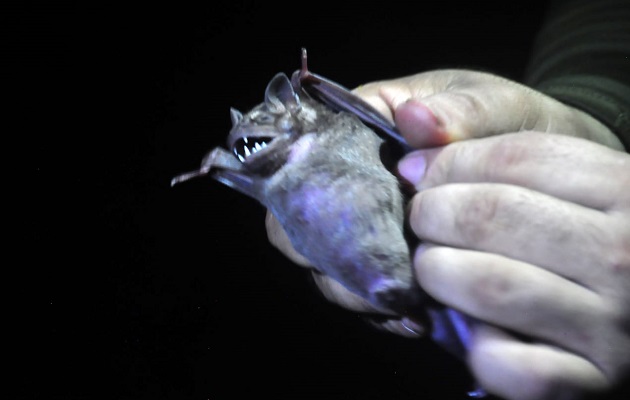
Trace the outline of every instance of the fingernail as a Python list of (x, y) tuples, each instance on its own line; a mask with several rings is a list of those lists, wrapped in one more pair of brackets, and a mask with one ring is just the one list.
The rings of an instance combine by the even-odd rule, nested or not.
[(412, 184), (417, 185), (421, 180), (425, 173), (426, 167), (426, 159), (421, 151), (415, 151), (408, 154), (398, 162), (398, 171), (401, 176)]
[(439, 122), (437, 118), (431, 109), (425, 104), (423, 102), (413, 98), (411, 98), (404, 102), (401, 106), (406, 108), (408, 107), (415, 114), (415, 118), (419, 121), (423, 121), (429, 126), (438, 126)]
[(437, 118), (435, 113), (424, 103), (416, 99), (410, 99), (398, 106), (395, 112), (395, 122), (397, 127), (412, 147), (419, 148), (438, 146), (448, 143), (450, 137), (446, 131), (442, 121)]

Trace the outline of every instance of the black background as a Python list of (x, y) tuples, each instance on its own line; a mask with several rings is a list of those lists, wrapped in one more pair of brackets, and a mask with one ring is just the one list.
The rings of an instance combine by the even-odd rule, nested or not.
[(398, 77), (435, 68), (474, 68), (520, 80), (535, 33), (542, 19), (545, 2), (441, 2), (358, 4), (299, 2), (288, 4), (215, 1), (181, 4), (38, 5), (26, 2), (6, 7), (3, 40), (13, 103), (18, 125), (12, 131), (24, 150), (6, 174), (11, 178), (26, 170), (27, 177), (9, 185), (8, 198), (17, 200), (17, 208), (7, 209), (7, 218), (18, 217), (20, 224), (13, 237), (25, 246), (5, 269), (18, 275), (6, 281), (12, 294), (9, 350), (11, 381), (19, 390), (12, 398), (73, 399), (225, 399), (248, 396), (282, 399), (401, 399), (426, 397), (464, 398), (471, 381), (463, 366), (429, 341), (404, 339), (370, 329), (359, 316), (321, 299), (305, 271), (288, 262), (266, 240), (263, 208), (259, 204), (209, 179), (192, 181), (170, 189), (171, 177), (197, 167), (206, 150), (223, 145), (230, 127), (229, 106), (245, 110), (261, 101), (266, 84), (276, 72), (290, 73), (299, 67), (300, 47), (309, 49), (309, 69), (349, 87), (376, 80)]

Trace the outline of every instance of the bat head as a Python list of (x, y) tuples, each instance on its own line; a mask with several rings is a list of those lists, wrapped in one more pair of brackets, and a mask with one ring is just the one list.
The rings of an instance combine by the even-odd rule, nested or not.
[[(266, 175), (275, 171), (277, 167), (286, 162), (288, 152), (292, 144), (305, 134), (317, 132), (317, 119), (324, 113), (330, 113), (323, 105), (303, 95), (299, 88), (294, 87), (288, 77), (283, 73), (277, 73), (267, 85), (263, 102), (244, 114), (234, 108), (230, 110), (232, 125), (227, 141), (227, 147), (234, 155), (248, 170)], [(274, 167), (269, 168), (270, 164)]]

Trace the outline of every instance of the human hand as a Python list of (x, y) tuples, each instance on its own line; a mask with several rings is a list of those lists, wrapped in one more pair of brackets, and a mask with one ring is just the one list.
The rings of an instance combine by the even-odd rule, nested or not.
[(397, 126), (412, 148), (423, 148), (445, 145), (451, 142), (512, 132), (529, 131), (548, 132), (580, 137), (623, 151), (621, 143), (609, 129), (589, 115), (521, 84), (492, 74), (465, 70), (436, 70), (391, 80), (370, 83), (357, 88), (354, 92), (373, 106)]
[[(617, 149), (621, 146), (609, 130), (587, 115), (512, 82), (484, 74), (460, 71), (437, 71), (398, 80), (367, 85), (356, 91), (394, 121), (410, 143), (416, 147), (444, 146), (409, 154), (398, 168), (420, 190), (411, 203), (410, 223), (423, 244), (416, 253), (414, 264), (421, 286), (437, 299), (486, 323), (478, 326), (469, 355), (472, 372), (488, 391), (509, 398), (540, 398), (577, 394), (608, 387), (619, 381), (628, 368), (630, 342), (628, 324), (630, 301), (630, 202), (629, 183), (630, 156), (584, 140), (543, 133), (550, 132), (582, 137)], [(357, 311), (377, 311), (326, 277), (318, 276), (321, 290), (331, 300)], [(287, 243), (270, 233), (270, 240), (281, 249), (287, 249)], [(398, 333), (408, 332), (404, 326), (390, 324), (385, 328)], [(487, 136), (527, 130), (538, 130), (492, 137)], [(520, 341), (511, 331), (528, 338), (529, 342)]]
[(445, 147), (413, 152), (399, 163), (400, 174), (409, 178), (419, 191), (410, 203), (409, 221), (414, 233), (425, 243), (416, 250), (413, 263), (419, 284), (435, 299), (482, 322), (474, 332), (468, 357), (471, 370), (481, 385), (491, 393), (512, 399), (572, 398), (576, 395), (609, 388), (619, 382), (630, 369), (630, 173), (630, 155), (582, 139), (528, 131), (456, 143)]
[[(354, 92), (368, 102), (395, 124), (414, 148), (423, 148), (445, 145), (452, 142), (495, 135), (510, 132), (533, 130), (582, 137), (618, 149), (624, 149), (618, 139), (606, 127), (590, 116), (520, 84), (495, 75), (467, 70), (435, 70), (397, 79), (370, 83), (359, 87)], [(369, 306), (361, 299), (333, 281), (313, 271), (315, 279), (323, 293), (328, 299), (352, 310), (360, 310)], [(294, 250), (287, 236), (273, 215), (268, 212), (266, 224), (270, 242), (298, 265), (309, 266), (309, 262)], [(401, 327), (399, 333), (409, 333), (408, 329)]]

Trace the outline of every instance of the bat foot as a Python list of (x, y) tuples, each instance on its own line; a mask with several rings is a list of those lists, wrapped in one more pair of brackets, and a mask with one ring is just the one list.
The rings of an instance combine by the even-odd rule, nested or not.
[(415, 290), (397, 280), (389, 279), (383, 279), (371, 287), (369, 300), (374, 304), (379, 307), (385, 308), (404, 315), (413, 315), (418, 310), (422, 303), (422, 297), (420, 294), (420, 289)]

